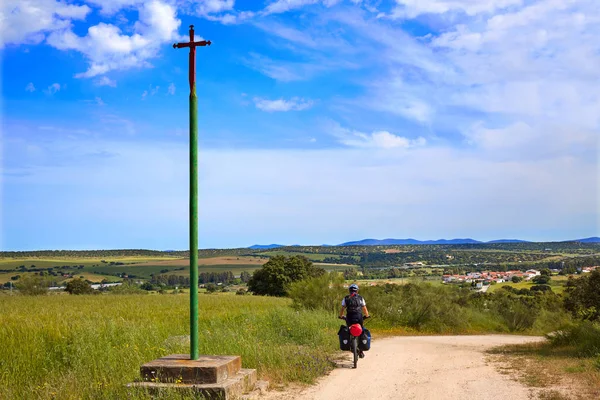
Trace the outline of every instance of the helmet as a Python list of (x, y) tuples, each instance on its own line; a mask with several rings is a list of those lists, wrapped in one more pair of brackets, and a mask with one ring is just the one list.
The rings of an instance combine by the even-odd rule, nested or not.
[(362, 333), (362, 328), (360, 324), (352, 324), (349, 328), (350, 334), (353, 336), (357, 337), (361, 335)]
[(349, 291), (352, 292), (356, 292), (360, 289), (359, 288), (357, 284), (351, 284), (349, 287)]

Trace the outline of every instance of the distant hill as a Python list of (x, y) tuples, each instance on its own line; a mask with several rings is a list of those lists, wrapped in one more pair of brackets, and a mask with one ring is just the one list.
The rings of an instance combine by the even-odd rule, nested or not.
[(260, 245), (257, 244), (249, 247), (248, 248), (250, 249), (257, 250), (272, 249), (286, 246), (278, 244)]
[(589, 237), (591, 238), (587, 238), (576, 240), (577, 242), (586, 243), (600, 243), (600, 237)]
[(486, 242), (487, 243), (530, 243), (529, 241), (514, 239), (500, 239), (498, 240), (494, 240)]
[[(386, 239), (365, 239), (357, 241), (351, 241), (336, 245), (331, 245), (323, 244), (322, 247), (349, 246), (377, 246), (400, 245), (450, 245), (473, 244), (498, 244), (521, 243), (532, 243), (529, 241), (514, 239), (498, 239), (485, 242), (469, 238), (443, 239), (435, 240), (419, 240), (410, 238), (404, 239), (398, 239), (388, 238)], [(289, 246), (276, 244), (268, 245), (256, 245), (249, 247), (249, 249), (260, 250), (272, 249), (282, 247), (293, 247)], [(600, 237), (592, 237), (588, 238), (565, 241), (568, 242), (595, 243), (600, 243)], [(302, 246), (300, 245), (292, 245), (295, 246)]]
[(414, 239), (408, 238), (410, 239), (385, 239), (381, 240), (375, 239), (366, 239), (359, 241), (355, 241), (343, 243), (338, 246), (354, 246), (385, 245), (408, 245), (431, 244), (473, 244), (484, 243), (470, 238), (462, 239), (454, 239), (448, 240), (444, 239), (436, 240), (430, 240), (422, 241)]

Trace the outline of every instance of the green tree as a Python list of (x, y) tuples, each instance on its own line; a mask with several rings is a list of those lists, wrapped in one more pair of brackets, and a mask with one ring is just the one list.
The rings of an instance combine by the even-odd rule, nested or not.
[(588, 320), (600, 320), (600, 270), (595, 270), (591, 273), (583, 276), (577, 279), (570, 277), (566, 286), (565, 308), (569, 311), (576, 317)]
[(513, 277), (512, 275), (511, 281), (514, 283), (518, 283), (522, 281), (523, 279), (524, 278), (515, 275)]
[(95, 292), (90, 285), (85, 281), (81, 279), (77, 278), (72, 280), (66, 284), (65, 291), (71, 294), (76, 295), (87, 294), (91, 294)]
[(28, 275), (21, 277), (16, 286), (19, 290), (21, 294), (28, 295), (43, 295), (47, 294), (49, 285), (48, 279), (38, 275)]
[(255, 271), (248, 284), (249, 291), (259, 295), (280, 296), (285, 296), (291, 283), (314, 277), (322, 276), (325, 272), (324, 269), (315, 267), (312, 262), (305, 257), (301, 256), (293, 256), (289, 257), (281, 256), (274, 256), (260, 269)]
[(205, 287), (208, 293), (213, 293), (217, 291), (217, 285), (213, 283), (207, 283)]
[(551, 279), (552, 278), (548, 275), (538, 275), (533, 278), (533, 282), (536, 284), (541, 285), (545, 285), (549, 283)]
[(252, 278), (252, 276), (249, 272), (245, 271), (242, 271), (240, 275), (240, 278), (241, 282), (246, 283)]

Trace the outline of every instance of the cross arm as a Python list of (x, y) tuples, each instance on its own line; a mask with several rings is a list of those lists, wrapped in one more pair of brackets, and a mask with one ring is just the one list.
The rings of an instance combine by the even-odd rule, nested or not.
[(212, 45), (210, 40), (208, 41), (186, 42), (187, 43), (177, 43), (173, 44), (173, 48), (179, 49), (180, 48), (192, 47), (203, 46), (208, 46)]

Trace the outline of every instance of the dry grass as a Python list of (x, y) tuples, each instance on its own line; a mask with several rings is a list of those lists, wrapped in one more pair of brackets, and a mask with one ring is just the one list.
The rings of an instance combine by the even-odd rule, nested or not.
[[(72, 296), (71, 295), (34, 297), (0, 295), (0, 399), (20, 400), (39, 399), (148, 399), (153, 398), (143, 393), (131, 393), (124, 385), (139, 378), (140, 364), (169, 354), (186, 353), (190, 350), (182, 338), (189, 334), (189, 297), (181, 295), (120, 295)], [(310, 383), (333, 368), (332, 358), (338, 347), (337, 331), (339, 324), (326, 312), (299, 312), (289, 307), (290, 300), (256, 296), (203, 295), (199, 304), (200, 354), (242, 355), (244, 368), (257, 368), (261, 379), (267, 379), (276, 385), (290, 382)], [(174, 393), (171, 398), (181, 400)]]
[(530, 387), (537, 389), (538, 398), (542, 400), (572, 400), (595, 399), (600, 398), (600, 370), (594, 365), (594, 359), (572, 357), (572, 349), (566, 348), (552, 348), (546, 342), (505, 346), (490, 350), (490, 360), (496, 363), (499, 371), (504, 374), (510, 375), (520, 382)]

